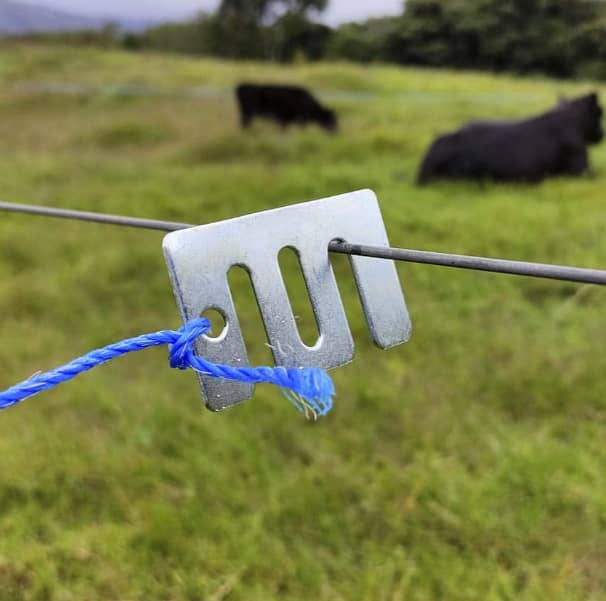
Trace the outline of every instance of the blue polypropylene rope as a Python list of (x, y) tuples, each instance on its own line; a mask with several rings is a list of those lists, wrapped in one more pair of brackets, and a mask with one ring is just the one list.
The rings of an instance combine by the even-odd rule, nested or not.
[(196, 355), (193, 348), (195, 339), (211, 330), (211, 322), (203, 317), (189, 321), (179, 330), (164, 330), (135, 337), (95, 350), (64, 365), (47, 372), (38, 374), (0, 393), (0, 411), (20, 402), (26, 398), (56, 386), (73, 378), (82, 373), (122, 355), (154, 346), (169, 344), (170, 366), (182, 370), (190, 368), (204, 375), (246, 383), (270, 383), (279, 386), (288, 400), (301, 412), (314, 417), (325, 415), (332, 409), (332, 397), (335, 391), (332, 381), (324, 370), (316, 368), (252, 367), (234, 367), (212, 363)]

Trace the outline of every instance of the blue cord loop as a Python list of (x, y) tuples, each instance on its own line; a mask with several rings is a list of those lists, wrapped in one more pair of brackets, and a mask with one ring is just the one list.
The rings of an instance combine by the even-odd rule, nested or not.
[(195, 339), (211, 330), (210, 321), (204, 318), (198, 318), (190, 321), (178, 330), (164, 330), (135, 337), (93, 351), (49, 372), (38, 374), (0, 393), (0, 410), (10, 407), (33, 395), (56, 386), (75, 377), (80, 374), (119, 356), (154, 346), (169, 345), (169, 363), (172, 368), (184, 370), (190, 368), (204, 375), (247, 383), (270, 383), (278, 386), (289, 401), (308, 418), (315, 419), (328, 413), (332, 407), (332, 398), (335, 392), (332, 380), (324, 370), (316, 368), (252, 367), (235, 367), (212, 363), (196, 355), (194, 351)]

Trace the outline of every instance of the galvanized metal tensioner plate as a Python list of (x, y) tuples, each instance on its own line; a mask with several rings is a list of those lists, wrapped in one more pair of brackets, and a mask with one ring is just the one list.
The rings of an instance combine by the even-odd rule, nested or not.
[[(185, 321), (198, 317), (208, 309), (215, 309), (223, 314), (227, 326), (217, 338), (202, 337), (196, 344), (196, 353), (211, 361), (236, 366), (249, 366), (244, 340), (227, 279), (228, 270), (235, 265), (243, 266), (249, 271), (269, 342), (277, 365), (288, 367), (318, 367), (328, 369), (346, 364), (353, 359), (354, 344), (328, 255), (328, 243), (336, 239), (352, 243), (389, 246), (376, 196), (368, 189), (319, 200), (298, 204), (170, 233), (164, 238), (163, 247), (179, 309)], [(386, 348), (405, 342), (411, 334), (411, 324), (394, 263), (385, 259), (351, 256), (353, 271), (371, 336), (377, 346)], [(318, 341), (312, 348), (301, 341), (278, 262), (278, 253), (285, 247), (291, 247), (298, 253), (320, 334)], [(220, 410), (251, 398), (255, 386), (199, 376), (203, 397), (209, 409)]]

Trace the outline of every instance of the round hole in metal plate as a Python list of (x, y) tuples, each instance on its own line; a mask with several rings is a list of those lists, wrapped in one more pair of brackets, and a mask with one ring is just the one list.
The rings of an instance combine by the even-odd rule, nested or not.
[(201, 317), (208, 319), (211, 323), (211, 331), (204, 335), (208, 340), (216, 340), (222, 337), (226, 333), (227, 323), (224, 313), (220, 309), (214, 308), (209, 308), (202, 313)]

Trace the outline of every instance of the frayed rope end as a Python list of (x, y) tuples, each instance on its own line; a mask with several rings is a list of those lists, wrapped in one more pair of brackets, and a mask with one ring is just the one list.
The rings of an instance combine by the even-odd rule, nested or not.
[(333, 403), (332, 398), (335, 393), (334, 385), (330, 377), (325, 371), (316, 368), (296, 369), (287, 369), (289, 384), (288, 388), (283, 387), (282, 391), (284, 395), (295, 407), (298, 411), (304, 413), (306, 418), (316, 420), (320, 417), (325, 415), (332, 409)]
[(206, 318), (197, 318), (188, 322), (178, 330), (178, 339), (169, 346), (171, 367), (182, 369), (190, 368), (205, 376), (218, 377), (226, 380), (257, 384), (258, 383), (269, 383), (279, 386), (285, 396), (306, 418), (315, 420), (327, 414), (332, 408), (332, 398), (336, 392), (330, 376), (321, 368), (286, 368), (281, 366), (271, 367), (236, 367), (212, 363), (194, 353), (194, 344), (197, 337), (208, 332), (212, 326)]

